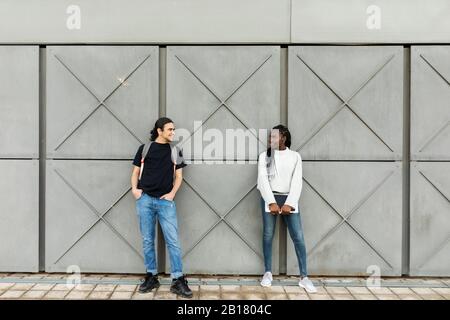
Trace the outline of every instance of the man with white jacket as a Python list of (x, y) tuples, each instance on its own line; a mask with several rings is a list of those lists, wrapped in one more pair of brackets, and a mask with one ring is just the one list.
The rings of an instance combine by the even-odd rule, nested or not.
[(257, 187), (261, 194), (262, 198), (261, 202), (263, 219), (263, 246), (265, 269), (265, 273), (261, 282), (261, 286), (271, 286), (272, 278), (272, 242), (276, 224), (277, 216), (281, 215), (288, 228), (290, 236), (293, 242), (299, 266), (301, 278), (298, 285), (310, 293), (318, 292), (312, 282), (308, 279), (307, 274), (306, 251), (298, 203), (302, 188), (302, 160), (300, 154), (289, 149), (291, 145), (291, 136), (287, 126), (279, 125), (272, 129), (269, 142), (270, 146), (267, 150), (259, 155), (258, 164), (258, 178)]

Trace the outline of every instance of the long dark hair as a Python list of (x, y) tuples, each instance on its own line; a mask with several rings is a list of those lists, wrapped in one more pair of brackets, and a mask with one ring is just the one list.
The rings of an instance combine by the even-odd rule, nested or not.
[(150, 139), (151, 141), (155, 141), (158, 136), (159, 135), (157, 130), (158, 128), (162, 130), (164, 130), (164, 125), (169, 123), (173, 123), (174, 122), (170, 119), (166, 117), (161, 117), (155, 122), (154, 127), (151, 131), (150, 133), (151, 137)]
[[(273, 131), (274, 129), (278, 130), (280, 134), (286, 138), (285, 145), (285, 146), (290, 148), (291, 144), (291, 135), (289, 130), (288, 127), (281, 124), (278, 125), (272, 128)], [(270, 157), (271, 157), (271, 149), (270, 144), (267, 150), (267, 156)]]

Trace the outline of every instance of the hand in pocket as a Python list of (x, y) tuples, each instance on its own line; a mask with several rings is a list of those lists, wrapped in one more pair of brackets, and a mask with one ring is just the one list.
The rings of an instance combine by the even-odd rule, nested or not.
[(143, 193), (143, 190), (141, 189), (133, 189), (132, 191), (133, 195), (137, 201), (142, 195)]

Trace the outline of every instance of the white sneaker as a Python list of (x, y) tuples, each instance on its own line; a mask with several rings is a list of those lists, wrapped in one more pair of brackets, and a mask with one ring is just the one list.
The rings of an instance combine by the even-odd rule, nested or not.
[(271, 283), (273, 279), (272, 274), (271, 272), (266, 272), (263, 277), (260, 284), (264, 287), (271, 287)]
[(308, 279), (308, 277), (305, 277), (299, 281), (299, 286), (303, 288), (309, 293), (316, 293), (317, 291), (317, 290), (311, 281), (311, 280)]

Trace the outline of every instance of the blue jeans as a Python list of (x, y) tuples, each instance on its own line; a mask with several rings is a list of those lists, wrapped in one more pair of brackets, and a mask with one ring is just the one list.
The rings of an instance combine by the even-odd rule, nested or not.
[(175, 202), (163, 199), (152, 197), (142, 192), (142, 196), (136, 201), (136, 206), (143, 242), (144, 261), (147, 273), (157, 274), (157, 268), (155, 246), (155, 233), (156, 219), (158, 218), (170, 256), (171, 274), (172, 278), (177, 278), (183, 275), (182, 270), (182, 265), (181, 250), (179, 244), (177, 223), (176, 208)]
[[(281, 215), (288, 228), (289, 233), (294, 245), (299, 267), (301, 277), (307, 276), (306, 250), (302, 227), (300, 213), (292, 213), (289, 215)], [(272, 271), (272, 243), (277, 219), (277, 215), (272, 215), (271, 213), (265, 212), (265, 203), (263, 199), (261, 199), (263, 222), (263, 248), (265, 268), (265, 272)], [(286, 195), (275, 195), (275, 199), (280, 208), (284, 203), (287, 197)]]

